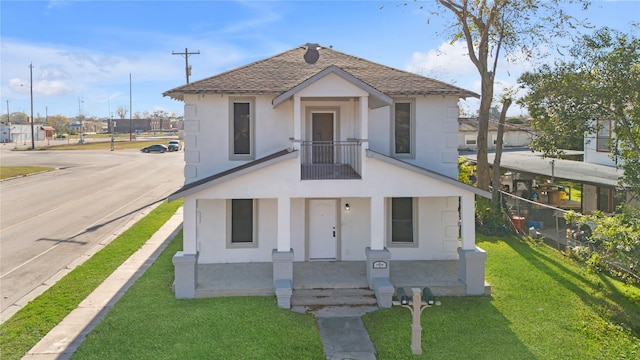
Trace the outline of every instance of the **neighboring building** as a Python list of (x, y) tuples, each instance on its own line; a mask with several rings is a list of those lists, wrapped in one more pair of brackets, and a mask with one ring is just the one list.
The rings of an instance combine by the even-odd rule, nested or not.
[[(307, 44), (266, 59), (167, 91), (164, 95), (184, 102), (185, 185), (168, 199), (184, 198), (183, 249), (174, 256), (176, 298), (186, 298), (253, 293), (243, 284), (231, 284), (239, 272), (248, 272), (251, 280), (265, 275), (254, 270), (258, 264), (269, 264), (267, 294), (276, 294), (280, 307), (289, 308), (292, 294), (307, 286), (298, 276), (298, 264), (319, 265), (315, 276), (320, 277), (348, 262), (375, 293), (379, 307), (390, 307), (395, 286), (389, 279), (410, 264), (432, 262), (436, 267), (455, 262), (455, 290), (439, 283), (431, 284), (440, 294), (481, 295), (488, 291), (484, 279), (486, 253), (475, 245), (474, 199), (476, 194), (489, 197), (488, 193), (457, 181), (458, 99), (479, 96), (470, 91), (414, 74), (398, 70), (313, 44)], [(213, 270), (215, 264), (242, 264), (227, 277), (222, 270)], [(215, 291), (206, 285), (215, 279), (236, 291)]]
[[(597, 132), (585, 134), (584, 141), (584, 162), (590, 164), (594, 164), (616, 168), (617, 165), (611, 155), (611, 147), (615, 145), (615, 135), (612, 131), (612, 124), (611, 120), (597, 120)], [(584, 213), (591, 213), (597, 210), (609, 213), (613, 213), (619, 205), (630, 199), (624, 190), (619, 187), (605, 186), (597, 186), (584, 184), (582, 192), (583, 198), (583, 207)]]
[(173, 122), (169, 119), (157, 118), (147, 118), (145, 119), (112, 119), (108, 128), (108, 132), (112, 132), (112, 127), (114, 125), (116, 133), (127, 133), (131, 132), (134, 133), (143, 132), (166, 131), (177, 131), (178, 122)]
[[(5, 143), (9, 142), (22, 143), (26, 144), (27, 142), (31, 142), (32, 136), (32, 129), (30, 124), (22, 124), (0, 123), (0, 142)], [(52, 137), (55, 131), (52, 127), (34, 124), (33, 131), (34, 141), (41, 141)]]
[[(528, 126), (524, 124), (505, 124), (503, 136), (503, 148), (529, 147), (533, 136), (533, 130)], [(458, 150), (477, 150), (478, 122), (478, 117), (471, 118), (458, 118), (459, 129), (458, 136)], [(496, 119), (489, 122), (489, 126), (487, 138), (488, 145), (488, 150), (495, 149), (496, 145), (498, 128), (498, 120)]]

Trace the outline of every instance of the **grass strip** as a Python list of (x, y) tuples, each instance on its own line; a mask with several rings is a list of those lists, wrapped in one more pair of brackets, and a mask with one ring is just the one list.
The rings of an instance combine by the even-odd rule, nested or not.
[(148, 240), (175, 212), (182, 204), (182, 200), (169, 203), (165, 201), (146, 216), (81, 265), (77, 267), (38, 297), (26, 305), (7, 321), (0, 325), (0, 358), (4, 360), (13, 359), (19, 359), (67, 315), (113, 272)]
[(36, 166), (8, 166), (4, 167), (0, 167), (0, 180), (14, 177), (21, 176), (44, 171), (50, 171), (55, 169), (54, 167)]
[[(627, 285), (600, 274), (595, 274), (546, 245), (524, 241), (514, 237), (506, 239), (490, 238), (478, 236), (479, 246), (487, 250), (486, 278), (492, 286), (492, 295), (483, 297), (442, 297), (442, 306), (425, 309), (421, 318), (423, 356), (415, 358), (444, 359), (615, 359), (637, 358), (640, 354), (640, 288)], [(378, 353), (378, 359), (398, 359), (411, 358), (411, 315), (407, 309), (396, 307), (364, 315), (363, 319)]]
[(226, 297), (202, 299), (176, 299), (171, 288), (174, 279), (172, 257), (182, 246), (182, 237), (180, 233), (158, 259), (127, 292), (94, 330), (89, 334), (72, 359), (200, 359), (324, 359), (325, 357), (319, 333), (313, 316), (296, 313), (290, 310), (279, 308), (275, 297)]

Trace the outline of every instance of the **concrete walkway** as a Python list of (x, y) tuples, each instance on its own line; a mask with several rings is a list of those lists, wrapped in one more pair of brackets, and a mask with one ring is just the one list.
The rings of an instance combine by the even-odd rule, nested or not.
[(135, 281), (146, 271), (162, 252), (171, 239), (173, 239), (182, 227), (183, 210), (182, 206), (142, 247), (127, 260), (67, 316), (30, 350), (22, 359), (28, 360), (69, 359), (88, 335)]

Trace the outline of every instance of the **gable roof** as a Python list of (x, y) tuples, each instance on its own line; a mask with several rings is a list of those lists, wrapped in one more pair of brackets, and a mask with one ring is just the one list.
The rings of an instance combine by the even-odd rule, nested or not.
[(491, 193), (476, 187), (461, 182), (456, 179), (447, 176), (422, 167), (417, 166), (369, 149), (367, 151), (367, 156), (392, 165), (420, 174), (464, 190), (469, 191), (477, 195), (491, 199)]
[(239, 176), (251, 172), (255, 171), (282, 161), (290, 159), (298, 156), (297, 152), (290, 149), (285, 149), (264, 157), (244, 164), (228, 170), (200, 179), (185, 185), (181, 188), (168, 196), (168, 201), (172, 201), (197, 192), (221, 182), (226, 181), (235, 176)]
[(335, 74), (347, 81), (368, 92), (370, 96), (369, 105), (372, 108), (376, 108), (392, 104), (393, 102), (392, 98), (363, 82), (345, 71), (334, 65), (332, 65), (327, 68), (317, 73), (294, 87), (288, 91), (276, 97), (272, 102), (274, 107), (287, 100), (299, 91), (314, 83), (320, 79), (330, 74)]
[(408, 72), (396, 69), (337, 51), (331, 48), (320, 47), (318, 60), (311, 64), (305, 61), (304, 56), (307, 51), (307, 46), (300, 46), (269, 58), (262, 60), (210, 77), (174, 88), (163, 93), (163, 96), (168, 96), (176, 100), (184, 100), (184, 94), (202, 94), (206, 93), (219, 94), (269, 94), (280, 95), (290, 91), (315, 75), (332, 66), (336, 67), (349, 74), (362, 83), (388, 96), (421, 95), (452, 95), (462, 97), (479, 97), (477, 93), (439, 81)]

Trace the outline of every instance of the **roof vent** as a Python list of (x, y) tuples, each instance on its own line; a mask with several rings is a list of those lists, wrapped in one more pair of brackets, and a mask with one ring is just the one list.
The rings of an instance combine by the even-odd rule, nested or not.
[(319, 58), (319, 54), (318, 50), (320, 47), (318, 44), (314, 43), (308, 43), (304, 46), (306, 46), (307, 50), (305, 54), (304, 53), (304, 58), (305, 62), (309, 64), (313, 64), (316, 63)]

